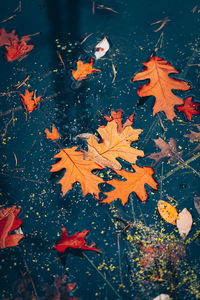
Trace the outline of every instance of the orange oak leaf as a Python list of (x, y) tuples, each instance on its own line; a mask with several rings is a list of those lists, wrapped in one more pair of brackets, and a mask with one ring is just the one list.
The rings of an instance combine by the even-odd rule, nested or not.
[(153, 116), (160, 111), (164, 111), (166, 115), (167, 119), (171, 120), (173, 122), (174, 117), (176, 116), (174, 110), (174, 106), (183, 104), (183, 100), (179, 97), (173, 94), (171, 90), (181, 90), (185, 91), (191, 88), (188, 83), (184, 81), (172, 78), (168, 76), (171, 73), (179, 73), (174, 67), (170, 65), (168, 61), (165, 61), (161, 58), (154, 56), (148, 62), (142, 63), (146, 67), (145, 70), (135, 75), (132, 81), (138, 81), (148, 79), (150, 80), (150, 82), (140, 87), (137, 93), (140, 97), (151, 96), (155, 96), (156, 100), (153, 109)]
[(73, 147), (69, 148), (62, 149), (59, 153), (54, 156), (54, 158), (60, 158), (60, 160), (52, 166), (50, 172), (56, 172), (66, 168), (66, 171), (62, 178), (58, 183), (62, 185), (62, 192), (63, 196), (70, 190), (71, 190), (74, 183), (78, 181), (81, 185), (84, 197), (88, 193), (94, 194), (97, 198), (99, 193), (98, 184), (104, 181), (99, 177), (93, 174), (91, 170), (98, 169), (102, 169), (99, 165), (93, 161), (84, 160), (84, 154), (80, 151), (76, 151), (77, 147)]
[(65, 228), (62, 228), (62, 235), (60, 238), (53, 247), (54, 248), (59, 252), (64, 252), (66, 249), (71, 248), (84, 250), (88, 250), (95, 251), (100, 253), (101, 251), (94, 247), (92, 246), (95, 246), (95, 243), (89, 246), (85, 240), (85, 237), (89, 231), (90, 230), (85, 230), (81, 232), (78, 232), (71, 236), (68, 236), (68, 235)]
[(12, 231), (17, 229), (22, 223), (21, 219), (17, 219), (17, 217), (20, 212), (20, 207), (18, 210), (15, 205), (11, 207), (6, 209), (2, 208), (0, 212), (0, 249), (4, 249), (2, 248), (17, 246), (19, 241), (24, 237), (22, 234), (10, 234)]
[[(26, 107), (28, 112), (30, 113), (37, 107), (39, 100), (40, 102), (41, 96), (36, 97), (34, 92), (32, 90), (32, 92), (29, 92), (28, 89), (25, 91), (25, 95), (21, 94), (20, 95), (22, 99), (21, 100)], [(33, 96), (33, 92), (34, 93), (34, 96)], [(32, 100), (32, 96), (33, 98)]]
[(196, 108), (200, 106), (200, 104), (198, 103), (193, 103), (192, 100), (193, 97), (186, 97), (188, 98), (184, 99), (184, 105), (176, 107), (179, 112), (183, 111), (185, 114), (187, 118), (187, 119), (191, 121), (192, 119), (192, 115), (196, 115), (200, 113), (200, 109), (196, 110)]
[(101, 137), (102, 141), (99, 143), (94, 135), (90, 135), (87, 141), (88, 145), (88, 150), (85, 154), (85, 159), (92, 160), (96, 162), (103, 167), (109, 167), (116, 170), (121, 170), (121, 164), (115, 159), (119, 157), (131, 163), (135, 163), (138, 156), (144, 157), (144, 152), (140, 150), (134, 148), (129, 145), (134, 141), (137, 141), (139, 134), (144, 130), (138, 129), (134, 129), (129, 125), (123, 126), (123, 130), (119, 132), (118, 127), (119, 129), (119, 122), (118, 124), (115, 119), (109, 122), (108, 122), (106, 126), (102, 127), (97, 130)]
[[(131, 115), (123, 125), (122, 127), (122, 110), (120, 109), (116, 112), (112, 110), (111, 111), (111, 117), (105, 116), (104, 117), (108, 122), (112, 122), (111, 121), (115, 120), (115, 121), (117, 125), (117, 129), (118, 133), (122, 133), (122, 132), (126, 127), (131, 126), (134, 120), (134, 114)], [(103, 127), (105, 126), (100, 126)]]
[(117, 171), (115, 172), (126, 179), (126, 181), (122, 181), (114, 179), (113, 179), (107, 183), (112, 185), (115, 189), (109, 192), (106, 192), (107, 198), (102, 201), (102, 203), (107, 203), (109, 204), (116, 199), (120, 199), (123, 205), (125, 205), (128, 201), (128, 200), (130, 193), (135, 192), (141, 201), (145, 202), (148, 197), (146, 191), (144, 187), (145, 184), (147, 184), (154, 189), (157, 190), (157, 184), (155, 180), (154, 180), (152, 176), (154, 173), (152, 168), (148, 167), (142, 167), (142, 168), (136, 165), (132, 165), (133, 169), (134, 169), (135, 173), (124, 171), (126, 170)]
[(57, 128), (54, 127), (54, 125), (52, 125), (52, 132), (51, 132), (47, 129), (45, 129), (46, 137), (46, 138), (51, 140), (51, 141), (60, 139), (60, 136), (58, 132)]
[(26, 54), (31, 51), (34, 47), (33, 45), (27, 45), (27, 41), (31, 40), (29, 36), (23, 36), (20, 42), (17, 36), (15, 36), (15, 37), (11, 39), (11, 45), (4, 46), (6, 47), (7, 53), (5, 54), (8, 62), (12, 62), (16, 60), (21, 60), (27, 56)]
[(153, 139), (154, 143), (155, 141), (156, 146), (160, 148), (162, 150), (159, 152), (150, 154), (148, 157), (148, 158), (153, 159), (155, 160), (155, 164), (156, 163), (161, 160), (161, 159), (166, 157), (170, 158), (170, 160), (174, 161), (179, 156), (183, 153), (181, 152), (177, 153), (176, 143), (174, 139), (172, 138), (170, 138), (169, 143), (166, 143), (163, 139), (159, 137), (158, 139)]
[(1, 28), (0, 31), (0, 48), (1, 46), (10, 45), (11, 47), (11, 41), (16, 37), (15, 34), (15, 30), (13, 30), (9, 33), (8, 34), (4, 28)]
[(101, 72), (101, 70), (93, 68), (94, 60), (92, 57), (90, 60), (90, 62), (86, 63), (84, 63), (80, 60), (77, 61), (77, 70), (72, 70), (72, 74), (73, 78), (77, 81), (79, 80), (79, 81), (84, 79), (88, 76), (87, 75), (98, 72)]
[(174, 225), (176, 225), (176, 221), (178, 218), (178, 213), (175, 207), (168, 203), (168, 202), (161, 200), (159, 200), (158, 205), (158, 210), (161, 216), (165, 221)]

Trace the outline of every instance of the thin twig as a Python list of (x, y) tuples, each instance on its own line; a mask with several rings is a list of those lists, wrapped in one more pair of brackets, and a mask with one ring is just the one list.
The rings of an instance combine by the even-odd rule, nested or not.
[[(184, 167), (183, 166), (182, 164), (179, 166), (178, 166), (167, 173), (163, 178), (163, 180), (164, 180), (169, 177), (174, 173), (180, 169)], [(185, 162), (186, 165), (193, 161), (194, 161), (200, 157), (200, 153), (198, 153), (198, 154), (194, 156), (186, 161)], [(158, 180), (159, 182), (161, 181), (159, 180)]]
[(25, 177), (17, 176), (13, 176), (13, 175), (2, 172), (0, 172), (1, 175), (6, 176), (13, 178), (18, 179), (25, 181), (36, 183), (41, 184), (45, 184), (47, 183), (38, 180), (30, 179)]
[(12, 116), (12, 117), (6, 125), (5, 128), (4, 133), (3, 133), (1, 138), (2, 140), (5, 136), (7, 132), (9, 124), (11, 123), (14, 117), (13, 113)]
[(92, 33), (88, 34), (80, 43), (81, 45), (92, 35), (94, 34)]
[(108, 285), (113, 291), (118, 298), (118, 299), (122, 299), (122, 298), (118, 293), (116, 290), (106, 278), (99, 270), (95, 265), (84, 252), (83, 255), (88, 261), (92, 266), (98, 273)]

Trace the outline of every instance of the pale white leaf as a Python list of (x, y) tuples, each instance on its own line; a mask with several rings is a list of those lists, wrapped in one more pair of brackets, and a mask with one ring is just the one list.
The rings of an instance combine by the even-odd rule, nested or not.
[(104, 39), (97, 44), (95, 48), (95, 54), (94, 52), (96, 59), (98, 59), (104, 56), (109, 49), (110, 47), (109, 43), (106, 37), (104, 37)]
[(167, 294), (160, 294), (160, 295), (154, 298), (153, 300), (166, 300), (170, 299), (170, 296)]
[(179, 213), (178, 217), (177, 222), (176, 224), (179, 232), (181, 236), (186, 237), (190, 231), (192, 226), (193, 221), (191, 213), (185, 208)]

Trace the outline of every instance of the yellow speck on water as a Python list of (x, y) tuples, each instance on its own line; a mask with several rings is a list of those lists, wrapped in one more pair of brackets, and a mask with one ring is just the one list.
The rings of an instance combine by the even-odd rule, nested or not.
[(103, 231), (102, 229), (101, 234), (104, 234), (104, 230)]
[(69, 53), (73, 51), (70, 49), (66, 51), (69, 52)]
[(95, 296), (98, 296), (98, 293), (96, 291)]
[(128, 235), (127, 238), (128, 241), (131, 242), (133, 241), (133, 237), (130, 235)]
[(33, 207), (30, 207), (30, 210), (33, 210)]

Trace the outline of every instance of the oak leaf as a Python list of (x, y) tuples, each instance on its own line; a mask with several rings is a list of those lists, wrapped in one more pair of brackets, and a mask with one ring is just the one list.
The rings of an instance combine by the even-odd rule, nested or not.
[(88, 250), (95, 251), (100, 253), (100, 250), (92, 246), (95, 246), (95, 243), (89, 246), (85, 240), (85, 237), (89, 231), (90, 230), (85, 230), (81, 232), (78, 232), (71, 236), (68, 236), (68, 235), (65, 228), (62, 228), (62, 235), (60, 238), (53, 247), (54, 248), (59, 252), (64, 252), (66, 249), (71, 248), (75, 249)]
[(4, 209), (3, 207), (0, 212), (0, 249), (4, 249), (2, 248), (17, 246), (19, 241), (24, 237), (22, 234), (10, 234), (12, 231), (17, 229), (22, 223), (21, 219), (17, 219), (17, 217), (20, 212), (20, 208), (17, 208), (14, 204), (14, 206)]
[(159, 200), (158, 205), (158, 210), (161, 216), (165, 221), (174, 225), (176, 225), (176, 221), (178, 218), (178, 213), (175, 207), (168, 203), (168, 202), (161, 200)]
[(142, 168), (136, 165), (132, 165), (133, 169), (134, 169), (135, 173), (124, 171), (126, 170), (117, 171), (115, 172), (119, 175), (125, 178), (127, 180), (125, 181), (118, 180), (116, 179), (112, 179), (111, 181), (107, 182), (112, 185), (115, 189), (109, 192), (106, 192), (107, 198), (102, 201), (102, 203), (106, 203), (110, 204), (113, 201), (119, 197), (121, 201), (124, 206), (128, 201), (128, 200), (130, 193), (135, 192), (141, 201), (146, 201), (147, 197), (148, 198), (144, 185), (147, 184), (154, 189), (157, 190), (157, 184), (155, 180), (154, 180), (152, 176), (154, 173), (152, 168), (148, 167), (142, 167)]
[(179, 213), (178, 218), (176, 224), (179, 232), (181, 236), (185, 238), (187, 236), (191, 229), (193, 221), (191, 213), (185, 208)]
[(90, 60), (90, 62), (84, 63), (80, 60), (78, 60), (76, 64), (77, 64), (77, 70), (72, 70), (72, 75), (75, 80), (78, 81), (85, 79), (87, 76), (87, 75), (98, 72), (101, 72), (101, 70), (93, 68), (94, 60), (92, 57)]
[(161, 58), (154, 56), (148, 62), (142, 63), (146, 67), (145, 70), (135, 75), (132, 81), (138, 81), (148, 79), (150, 80), (150, 82), (140, 87), (137, 93), (140, 97), (151, 96), (155, 96), (156, 100), (153, 109), (153, 116), (160, 111), (164, 111), (166, 115), (167, 119), (171, 120), (173, 122), (174, 117), (176, 116), (174, 110), (174, 106), (183, 104), (183, 100), (179, 97), (173, 94), (171, 90), (181, 90), (185, 91), (191, 88), (188, 83), (184, 81), (172, 78), (168, 76), (171, 73), (179, 73), (174, 67), (170, 65), (168, 61), (165, 61)]
[(16, 37), (15, 34), (15, 30), (13, 30), (9, 33), (8, 34), (4, 28), (1, 28), (0, 31), (0, 48), (1, 46), (10, 45), (11, 47), (11, 41)]
[(194, 197), (194, 205), (199, 215), (200, 215), (200, 197)]
[[(134, 114), (131, 115), (123, 125), (122, 124), (122, 110), (120, 109), (116, 112), (112, 110), (111, 111), (111, 117), (105, 116), (103, 117), (109, 122), (110, 122), (114, 120), (115, 120), (115, 121), (117, 125), (117, 129), (118, 133), (122, 133), (122, 132), (126, 127), (131, 126), (134, 120)], [(106, 126), (102, 126), (100, 127), (104, 127)]]
[(200, 125), (197, 125), (196, 123), (196, 125), (198, 132), (190, 130), (190, 134), (187, 134), (183, 136), (186, 137), (190, 139), (190, 142), (197, 142), (198, 144), (196, 147), (193, 151), (198, 151), (200, 148)]
[(96, 162), (103, 167), (109, 167), (116, 170), (121, 170), (121, 164), (115, 159), (119, 157), (131, 163), (135, 163), (138, 156), (144, 157), (144, 152), (140, 150), (134, 148), (129, 145), (134, 141), (137, 141), (139, 134), (144, 130), (138, 129), (133, 129), (130, 125), (124, 126), (123, 131), (119, 130), (119, 123), (118, 125), (115, 119), (109, 122), (108, 122), (106, 126), (102, 127), (102, 126), (97, 130), (101, 137), (101, 143), (99, 143), (94, 135), (90, 135), (87, 141), (88, 145), (88, 150), (85, 154), (85, 159), (92, 160)]
[(88, 193), (94, 194), (97, 198), (99, 193), (98, 184), (104, 181), (101, 178), (93, 174), (92, 170), (102, 168), (98, 164), (93, 161), (84, 160), (84, 154), (80, 151), (76, 151), (77, 147), (70, 148), (66, 148), (62, 149), (59, 153), (54, 156), (54, 158), (60, 158), (60, 160), (52, 166), (50, 172), (57, 172), (65, 168), (66, 172), (58, 183), (62, 185), (62, 192), (63, 196), (70, 190), (71, 190), (74, 183), (78, 181), (81, 185), (84, 197)]
[[(29, 93), (28, 88), (25, 92), (25, 95), (21, 94), (20, 93), (21, 99), (21, 100), (26, 107), (28, 112), (30, 113), (37, 107), (38, 103), (41, 99), (41, 96), (36, 97), (34, 91), (30, 92)], [(34, 96), (33, 94), (34, 92)], [(33, 100), (32, 98), (33, 96)]]
[(5, 53), (8, 62), (12, 62), (16, 60), (21, 60), (27, 56), (26, 54), (31, 51), (34, 47), (33, 45), (27, 45), (27, 41), (31, 40), (29, 36), (23, 36), (19, 42), (19, 40), (17, 36), (15, 36), (15, 37), (11, 39), (11, 44), (6, 46), (5, 47), (7, 51), (6, 55)]
[(183, 111), (185, 114), (187, 118), (187, 119), (191, 121), (192, 119), (192, 115), (196, 115), (200, 113), (200, 109), (196, 110), (196, 108), (200, 106), (200, 104), (198, 103), (193, 103), (192, 100), (193, 97), (186, 97), (188, 98), (184, 99), (184, 105), (176, 107), (179, 112)]
[(155, 141), (156, 146), (160, 148), (162, 150), (159, 152), (150, 154), (148, 157), (148, 158), (156, 160), (155, 161), (155, 163), (159, 162), (161, 159), (167, 157), (171, 159), (169, 160), (173, 160), (178, 159), (176, 158), (182, 154), (182, 152), (178, 153), (176, 147), (176, 143), (174, 139), (172, 138), (170, 138), (169, 143), (166, 143), (163, 139), (159, 137), (158, 139), (153, 139), (154, 143)]
[(60, 139), (60, 136), (58, 132), (57, 128), (54, 127), (54, 125), (52, 125), (52, 132), (51, 132), (47, 129), (45, 129), (46, 137), (46, 138), (51, 140), (51, 141)]

